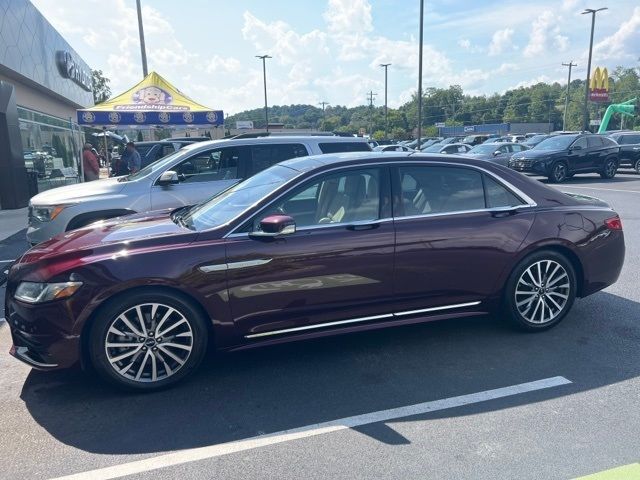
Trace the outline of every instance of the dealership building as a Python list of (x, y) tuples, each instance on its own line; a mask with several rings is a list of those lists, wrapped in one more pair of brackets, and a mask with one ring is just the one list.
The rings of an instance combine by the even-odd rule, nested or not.
[(0, 0), (0, 208), (23, 208), (33, 192), (33, 180), (36, 174), (41, 180), (77, 181), (83, 140), (83, 134), (76, 122), (76, 109), (92, 106), (94, 102), (91, 86), (91, 69), (44, 17), (28, 0)]

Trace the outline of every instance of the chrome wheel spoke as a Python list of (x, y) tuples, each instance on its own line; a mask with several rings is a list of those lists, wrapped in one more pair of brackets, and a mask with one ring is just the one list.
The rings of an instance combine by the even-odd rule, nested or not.
[(104, 339), (104, 347), (108, 360), (115, 372), (127, 379), (137, 382), (157, 382), (174, 374), (189, 360), (194, 342), (194, 336), (190, 321), (176, 308), (158, 303), (137, 304), (119, 314), (110, 324)]
[(530, 323), (542, 324), (552, 321), (563, 311), (568, 302), (571, 286), (568, 273), (562, 265), (554, 260), (545, 259), (535, 262), (524, 271), (518, 280), (514, 294), (515, 307), (523, 318)]

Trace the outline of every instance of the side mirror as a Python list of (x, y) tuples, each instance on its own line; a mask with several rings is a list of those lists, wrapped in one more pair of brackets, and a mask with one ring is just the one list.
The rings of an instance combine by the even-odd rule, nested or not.
[(179, 178), (177, 172), (170, 170), (166, 170), (168, 171), (163, 172), (157, 181), (157, 184), (161, 186), (167, 186), (174, 185), (179, 183)]
[(497, 156), (501, 154), (502, 152), (499, 150), (497, 150), (493, 152), (493, 156)]
[(286, 215), (271, 215), (262, 219), (260, 223), (260, 230), (251, 233), (250, 236), (257, 237), (275, 237), (292, 234), (296, 232), (295, 220), (291, 217)]

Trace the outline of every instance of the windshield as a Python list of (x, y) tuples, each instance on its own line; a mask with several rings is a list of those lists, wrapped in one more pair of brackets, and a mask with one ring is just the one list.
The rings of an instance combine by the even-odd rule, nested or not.
[(471, 149), (468, 153), (469, 154), (486, 154), (495, 152), (495, 151), (500, 147), (494, 144), (481, 144)]
[(548, 151), (561, 150), (567, 149), (569, 146), (577, 137), (570, 135), (557, 135), (559, 136), (554, 136), (542, 141), (535, 148), (535, 150), (544, 150)]
[(146, 177), (152, 173), (162, 170), (166, 165), (170, 163), (176, 158), (181, 155), (183, 155), (190, 150), (189, 145), (179, 150), (166, 156), (159, 160), (152, 163), (133, 174), (120, 178), (119, 181), (131, 181)]
[(546, 137), (547, 139), (547, 135), (536, 135), (532, 137), (531, 137), (524, 142), (522, 142), (528, 145), (541, 143), (539, 142), (543, 141)]
[(198, 231), (214, 228), (226, 224), (249, 207), (257, 202), (283, 184), (297, 176), (300, 172), (290, 168), (279, 165), (275, 165), (224, 191), (207, 201), (191, 209), (181, 220), (188, 228)]

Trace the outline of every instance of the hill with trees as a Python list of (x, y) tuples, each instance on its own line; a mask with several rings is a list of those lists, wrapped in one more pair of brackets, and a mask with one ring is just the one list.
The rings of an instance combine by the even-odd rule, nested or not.
[[(490, 123), (552, 122), (554, 129), (562, 129), (567, 84), (541, 82), (534, 85), (513, 89), (500, 94), (474, 96), (465, 94), (459, 84), (445, 88), (427, 88), (423, 93), (423, 127), (426, 135), (436, 135), (435, 123), (444, 122), (448, 125), (468, 125)], [(285, 128), (318, 129), (329, 131), (356, 133), (363, 128), (377, 138), (384, 138), (384, 106), (377, 105), (370, 107), (365, 105), (349, 108), (339, 105), (325, 107), (324, 118), (322, 109), (312, 105), (299, 104), (269, 107), (269, 123), (283, 123)], [(640, 98), (640, 68), (617, 67), (610, 75), (610, 103), (618, 103), (634, 97)], [(390, 137), (398, 139), (409, 138), (416, 126), (417, 114), (417, 93), (410, 101), (396, 109), (389, 109), (388, 116)], [(572, 80), (571, 85), (566, 129), (580, 129), (582, 125), (582, 114), (585, 80)], [(257, 108), (229, 116), (225, 122), (228, 128), (232, 128), (237, 120), (252, 120), (256, 128), (265, 128), (264, 108)], [(608, 104), (597, 104), (589, 102), (590, 118), (601, 118)], [(625, 128), (640, 127), (640, 116), (625, 119)], [(614, 116), (608, 129), (620, 128), (620, 117)]]

